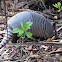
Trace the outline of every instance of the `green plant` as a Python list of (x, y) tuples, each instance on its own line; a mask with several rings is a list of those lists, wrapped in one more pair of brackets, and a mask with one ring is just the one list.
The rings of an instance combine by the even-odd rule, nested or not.
[[(61, 2), (57, 2), (57, 5), (56, 3), (52, 5), (55, 7), (59, 9), (60, 13), (60, 17), (62, 17), (62, 12), (61, 11), (62, 9)], [(60, 22), (62, 22), (61, 20)]]
[(20, 28), (16, 28), (12, 30), (12, 33), (18, 33), (18, 35), (17, 36), (22, 38), (22, 45), (21, 52), (21, 56), (23, 56), (22, 51), (23, 53), (23, 42), (26, 35), (28, 38), (32, 38), (32, 33), (31, 32), (27, 32), (28, 29), (30, 29), (30, 25), (31, 26), (33, 22), (30, 21), (23, 24), (22, 22), (20, 22), (21, 26)]
[(57, 5), (56, 3), (52, 5), (57, 8), (61, 11), (62, 9), (61, 2), (57, 2)]
[(30, 29), (30, 27), (32, 24), (32, 22), (30, 21), (23, 24), (22, 22), (20, 22), (21, 26), (20, 28), (16, 28), (12, 30), (12, 33), (18, 33), (18, 35), (17, 36), (22, 38), (22, 41), (25, 37), (26, 35), (28, 38), (32, 38), (32, 33), (31, 32), (27, 32), (28, 29)]

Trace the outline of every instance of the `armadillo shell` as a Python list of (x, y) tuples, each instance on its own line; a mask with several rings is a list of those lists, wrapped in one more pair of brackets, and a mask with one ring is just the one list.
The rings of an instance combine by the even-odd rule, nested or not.
[(23, 11), (25, 12), (21, 12), (12, 17), (8, 20), (8, 26), (9, 24), (11, 28), (12, 26), (12, 29), (16, 28), (20, 28), (20, 22), (26, 23), (24, 22), (32, 21), (33, 23), (30, 30), (28, 31), (32, 32), (33, 36), (35, 37), (39, 37), (47, 39), (48, 38), (53, 36), (53, 31), (54, 29), (52, 25), (49, 20), (47, 20), (44, 16), (37, 13), (33, 11)]

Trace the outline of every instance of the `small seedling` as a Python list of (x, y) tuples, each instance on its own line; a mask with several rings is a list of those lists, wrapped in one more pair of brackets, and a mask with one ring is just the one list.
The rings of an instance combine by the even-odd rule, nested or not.
[(32, 24), (32, 22), (30, 21), (23, 24), (22, 22), (20, 22), (21, 26), (20, 28), (16, 28), (12, 30), (12, 33), (18, 33), (18, 35), (17, 36), (22, 38), (22, 41), (25, 37), (26, 35), (28, 38), (32, 38), (32, 33), (31, 32), (27, 32), (28, 29), (30, 29), (30, 27)]
[[(59, 9), (60, 13), (60, 17), (62, 17), (62, 11), (61, 13), (62, 7), (60, 2), (59, 1), (56, 5), (56, 3), (52, 5), (55, 7)], [(61, 23), (62, 21), (62, 20), (60, 21)]]
[(57, 2), (57, 5), (56, 3), (52, 5), (57, 8), (61, 11), (62, 9), (61, 3), (60, 2)]
[(17, 36), (22, 38), (22, 43), (21, 56), (22, 56), (23, 44), (23, 42), (26, 36), (29, 38), (32, 38), (32, 33), (31, 32), (27, 32), (28, 29), (30, 29), (30, 25), (31, 26), (33, 22), (30, 21), (23, 24), (22, 22), (20, 22), (21, 26), (20, 28), (16, 28), (12, 30), (12, 33), (17, 33), (18, 35)]

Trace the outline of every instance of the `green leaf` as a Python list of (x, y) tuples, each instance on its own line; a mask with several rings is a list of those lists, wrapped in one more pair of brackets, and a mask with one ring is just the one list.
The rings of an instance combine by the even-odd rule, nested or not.
[(20, 29), (20, 30), (17, 36), (19, 37), (24, 33), (23, 29)]
[(60, 11), (61, 9), (61, 3), (59, 1), (56, 5), (56, 3), (52, 5), (55, 7), (59, 9)]
[(16, 28), (12, 30), (12, 33), (17, 33), (21, 30), (18, 28)]
[(32, 33), (30, 32), (25, 32), (25, 33), (28, 38), (32, 38)]
[(54, 7), (58, 8), (57, 4), (55, 2), (55, 5), (53, 4)]
[(22, 28), (23, 28), (23, 24), (24, 23), (20, 22)]
[(22, 40), (26, 37), (25, 36), (21, 36)]
[(59, 10), (61, 7), (61, 3), (59, 2), (57, 3)]
[(54, 40), (55, 36), (54, 36), (50, 39), (53, 40)]
[(24, 25), (23, 23), (23, 28), (25, 32), (27, 30), (31, 28), (30, 27), (29, 25), (25, 23)]
[(30, 26), (34, 23), (31, 21), (25, 23), (28, 24)]
[(20, 21), (21, 27), (24, 31), (28, 31), (26, 30), (30, 29), (30, 27), (32, 24), (32, 22), (30, 21), (28, 22), (27, 22), (23, 24), (22, 25), (22, 21), (21, 23)]
[(31, 28), (29, 27), (33, 24), (32, 23), (30, 20), (28, 23), (27, 21), (24, 25), (23, 23), (23, 27), (25, 31), (29, 29)]

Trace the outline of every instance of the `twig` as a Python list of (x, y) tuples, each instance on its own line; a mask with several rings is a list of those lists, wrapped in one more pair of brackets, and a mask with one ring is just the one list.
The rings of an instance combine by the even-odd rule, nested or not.
[[(61, 47), (62, 45), (62, 43), (58, 42), (45, 42), (39, 41), (41, 42), (24, 42), (24, 44), (22, 45), (22, 43), (17, 43), (6, 45), (7, 47), (10, 46), (20, 46), (20, 45), (23, 46), (29, 45), (27, 46), (32, 45), (45, 45), (54, 46)], [(59, 41), (59, 40), (58, 39), (58, 41)]]
[(60, 54), (62, 53), (62, 49), (61, 51), (54, 51), (47, 53), (49, 54), (61, 53)]

